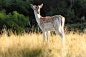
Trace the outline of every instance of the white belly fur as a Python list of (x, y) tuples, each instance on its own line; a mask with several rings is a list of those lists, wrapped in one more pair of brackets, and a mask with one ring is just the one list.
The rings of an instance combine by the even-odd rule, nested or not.
[(53, 25), (52, 23), (45, 23), (44, 25), (45, 31), (53, 31), (54, 30)]

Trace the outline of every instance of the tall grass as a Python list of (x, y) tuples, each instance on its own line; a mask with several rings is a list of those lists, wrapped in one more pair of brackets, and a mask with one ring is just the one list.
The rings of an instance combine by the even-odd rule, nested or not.
[(8, 37), (9, 36), (2, 34), (4, 35), (0, 35), (0, 57), (63, 57), (61, 56), (66, 57), (86, 57), (86, 36), (85, 32), (83, 35), (83, 33), (79, 34), (77, 33), (73, 34), (71, 31), (69, 34), (65, 34), (65, 45), (66, 46), (62, 47), (61, 42), (61, 38), (57, 35), (53, 35), (49, 37), (49, 46), (47, 43), (47, 38), (46, 38), (44, 46), (43, 43), (43, 34), (39, 34), (33, 33), (28, 34), (26, 33), (22, 35), (16, 35), (12, 34), (12, 35)]

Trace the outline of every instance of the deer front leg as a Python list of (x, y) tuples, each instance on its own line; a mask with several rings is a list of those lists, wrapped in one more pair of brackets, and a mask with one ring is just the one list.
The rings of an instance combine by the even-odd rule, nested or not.
[(43, 44), (44, 44), (46, 33), (44, 29), (43, 32)]
[(49, 39), (50, 31), (48, 31), (47, 34), (47, 39), (49, 45)]

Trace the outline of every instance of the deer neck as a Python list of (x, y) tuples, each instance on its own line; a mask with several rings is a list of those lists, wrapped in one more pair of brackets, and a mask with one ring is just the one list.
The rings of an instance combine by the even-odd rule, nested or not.
[(40, 27), (40, 19), (41, 15), (36, 13), (34, 10), (35, 17), (38, 24)]

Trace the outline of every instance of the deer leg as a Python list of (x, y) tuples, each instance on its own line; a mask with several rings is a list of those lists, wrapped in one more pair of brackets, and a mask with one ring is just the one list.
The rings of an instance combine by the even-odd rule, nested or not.
[(62, 28), (62, 36), (63, 34), (62, 42), (65, 43), (65, 39), (64, 28)]
[(49, 45), (49, 39), (50, 31), (48, 31), (47, 34), (47, 39)]
[(43, 34), (43, 44), (44, 44), (46, 33), (44, 29)]
[(62, 34), (59, 30), (55, 32), (61, 37), (61, 42), (63, 45), (64, 41), (64, 34)]

